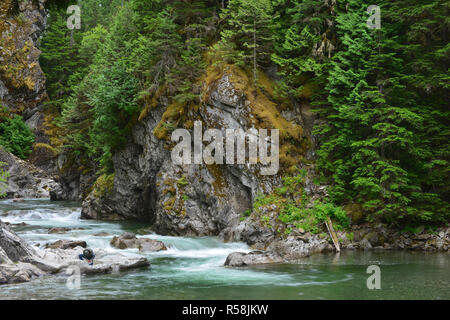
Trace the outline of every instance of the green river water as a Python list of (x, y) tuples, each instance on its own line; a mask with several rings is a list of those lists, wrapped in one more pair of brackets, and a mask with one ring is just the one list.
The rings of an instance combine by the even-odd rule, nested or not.
[[(213, 237), (194, 238), (165, 236), (151, 234), (145, 236), (165, 242), (170, 247), (167, 251), (145, 254), (152, 264), (150, 268), (109, 275), (82, 276), (80, 289), (70, 290), (66, 285), (67, 276), (63, 275), (39, 278), (28, 283), (0, 286), (0, 299), (236, 299), (240, 300), (247, 299), (450, 299), (450, 254), (401, 251), (347, 251), (338, 255), (332, 254), (317, 255), (307, 258), (300, 264), (263, 266), (243, 268), (230, 268), (222, 266), (228, 254), (235, 251), (250, 252), (249, 248), (243, 243), (224, 243)], [(31, 199), (21, 203), (14, 203), (10, 200), (0, 201), (0, 220), (13, 223), (26, 222), (28, 226), (16, 228), (16, 232), (27, 241), (43, 244), (61, 239), (84, 239), (90, 247), (116, 251), (109, 243), (113, 235), (118, 235), (126, 231), (137, 232), (145, 226), (134, 223), (114, 223), (80, 220), (80, 204)], [(366, 283), (370, 275), (366, 273), (367, 267), (375, 264), (381, 267), (381, 290), (368, 290)], [(62, 227), (77, 228), (65, 234), (47, 234), (49, 227)], [(93, 236), (102, 231), (112, 236)], [(137, 249), (128, 249), (121, 252), (137, 253)]]

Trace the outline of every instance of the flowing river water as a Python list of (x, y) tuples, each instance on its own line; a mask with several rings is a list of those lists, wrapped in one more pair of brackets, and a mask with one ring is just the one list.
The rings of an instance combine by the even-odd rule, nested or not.
[[(146, 237), (163, 241), (170, 248), (166, 251), (144, 254), (151, 263), (151, 267), (117, 274), (88, 276), (82, 276), (80, 289), (71, 290), (66, 286), (67, 276), (63, 275), (41, 277), (28, 283), (0, 286), (0, 299), (450, 299), (450, 254), (398, 251), (349, 251), (339, 254), (326, 254), (309, 257), (299, 264), (262, 266), (242, 268), (231, 268), (222, 266), (228, 254), (235, 251), (250, 252), (245, 243), (224, 243), (213, 237), (192, 238), (163, 236), (155, 234), (146, 235)], [(77, 239), (86, 241), (89, 247), (114, 251), (138, 253), (137, 249), (119, 250), (109, 245), (113, 235), (119, 235), (126, 231), (138, 233), (146, 226), (135, 223), (103, 222), (80, 219), (80, 206), (76, 203), (31, 199), (21, 203), (4, 200), (0, 201), (0, 219), (5, 222), (16, 223), (24, 222), (29, 225), (14, 228), (17, 233), (32, 244), (43, 244), (61, 239)], [(381, 272), (381, 290), (369, 290), (366, 284), (367, 278), (371, 275), (366, 273), (367, 267), (374, 264), (379, 265)], [(47, 234), (50, 227), (67, 227), (73, 229), (65, 234)], [(106, 232), (111, 236), (95, 236), (100, 232)]]

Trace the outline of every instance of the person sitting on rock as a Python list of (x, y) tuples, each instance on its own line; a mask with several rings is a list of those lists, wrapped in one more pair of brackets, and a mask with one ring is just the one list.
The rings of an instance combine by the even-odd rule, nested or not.
[(79, 259), (82, 260), (86, 259), (89, 265), (93, 266), (93, 261), (95, 257), (95, 255), (92, 250), (87, 248), (88, 249), (84, 249), (82, 254), (79, 255)]

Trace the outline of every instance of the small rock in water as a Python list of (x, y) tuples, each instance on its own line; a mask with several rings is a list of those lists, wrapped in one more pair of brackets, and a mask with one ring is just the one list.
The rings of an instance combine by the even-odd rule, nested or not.
[(147, 238), (137, 238), (135, 234), (129, 233), (125, 233), (118, 237), (116, 236), (111, 240), (110, 244), (115, 247), (120, 249), (137, 248), (143, 252), (152, 252), (156, 251), (167, 250), (167, 248), (164, 243), (160, 241)]
[(97, 232), (99, 233), (95, 233), (94, 236), (102, 237), (107, 236), (108, 236), (112, 235), (106, 232)]
[(140, 240), (139, 247), (139, 251), (144, 252), (152, 252), (164, 250), (167, 250), (167, 248), (163, 242), (156, 240), (150, 239), (146, 239), (143, 238), (139, 239)]
[(48, 234), (58, 234), (65, 233), (71, 230), (70, 228), (62, 227), (55, 227), (53, 228), (52, 228), (48, 230)]
[(30, 225), (24, 222), (20, 222), (22, 223), (11, 224), (11, 226), (16, 227), (24, 227)]
[(14, 198), (12, 201), (17, 203), (24, 202), (24, 198)]

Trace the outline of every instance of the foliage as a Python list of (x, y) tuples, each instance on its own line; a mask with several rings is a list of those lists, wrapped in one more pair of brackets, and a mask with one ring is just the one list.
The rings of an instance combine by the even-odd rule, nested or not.
[(26, 159), (29, 154), (31, 153), (34, 140), (35, 140), (33, 131), (28, 127), (20, 116), (16, 115), (10, 118), (6, 117), (0, 118), (0, 146), (2, 146), (8, 151), (12, 153), (22, 159)]
[[(259, 194), (254, 201), (253, 210), (257, 215), (265, 212), (264, 208), (277, 208), (279, 212), (277, 220), (286, 225), (293, 225), (297, 227), (313, 233), (317, 233), (321, 232), (323, 226), (323, 222), (329, 217), (334, 220), (336, 229), (348, 228), (349, 224), (349, 220), (346, 213), (342, 207), (333, 204), (325, 199), (322, 201), (316, 201), (310, 206), (310, 199), (304, 194), (303, 189), (305, 184), (306, 174), (306, 170), (300, 170), (297, 175), (283, 177), (283, 184), (274, 194), (266, 195)], [(261, 219), (266, 226), (268, 222), (266, 215), (262, 215)]]
[(185, 176), (182, 176), (181, 178), (177, 180), (177, 184), (179, 187), (183, 187), (189, 184)]
[(222, 11), (221, 18), (227, 22), (227, 26), (221, 33), (221, 40), (216, 48), (219, 51), (223, 53), (224, 58), (230, 62), (239, 64), (240, 66), (253, 65), (254, 82), (256, 82), (258, 67), (266, 65), (270, 59), (272, 35), (270, 28), (273, 11), (271, 1), (267, 0), (256, 0), (252, 1), (242, 0), (230, 0), (226, 9)]
[[(448, 178), (448, 125), (444, 119), (448, 117), (443, 95), (446, 86), (440, 81), (445, 78), (446, 69), (441, 67), (444, 58), (438, 53), (445, 49), (445, 40), (438, 37), (431, 37), (428, 47), (435, 51), (430, 56), (418, 48), (423, 39), (416, 34), (416, 27), (422, 25), (422, 30), (446, 28), (434, 20), (422, 21), (418, 13), (426, 14), (430, 11), (436, 12), (440, 9), (437, 0), (429, 6), (420, 6), (407, 1), (401, 1), (410, 11), (400, 5), (386, 1), (382, 3), (383, 27), (380, 31), (368, 29), (365, 23), (367, 5), (357, 0), (350, 0), (337, 9), (336, 28), (340, 40), (339, 51), (333, 56), (325, 90), (328, 94), (318, 110), (320, 116), (329, 120), (316, 128), (316, 133), (321, 135), (321, 145), (318, 154), (320, 167), (332, 184), (329, 195), (334, 203), (345, 203), (354, 200), (362, 204), (370, 219), (383, 219), (390, 223), (401, 224), (413, 221), (438, 222), (447, 222), (449, 213), (448, 190), (441, 179)], [(414, 27), (406, 26), (412, 8), (419, 11), (413, 17), (419, 21)], [(427, 86), (432, 86), (434, 91), (431, 97), (428, 91)], [(425, 68), (417, 76), (419, 65)], [(419, 58), (411, 59), (417, 53)]]

